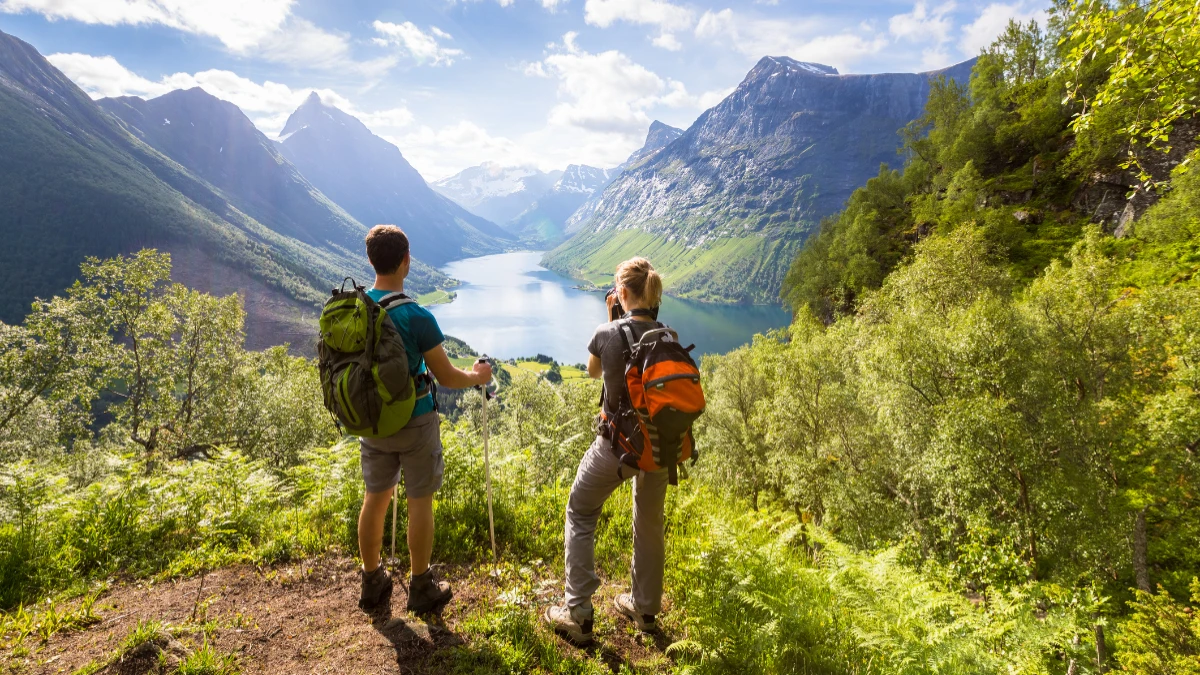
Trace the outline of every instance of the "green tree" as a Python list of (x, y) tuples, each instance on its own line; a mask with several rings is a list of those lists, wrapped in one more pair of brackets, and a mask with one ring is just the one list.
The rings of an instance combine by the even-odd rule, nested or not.
[(709, 355), (702, 360), (702, 372), (706, 398), (706, 413), (697, 421), (696, 432), (697, 447), (703, 453), (705, 449), (713, 449), (712, 457), (706, 455), (700, 469), (711, 482), (731, 495), (748, 496), (752, 510), (758, 511), (760, 492), (769, 488), (768, 454), (763, 432), (756, 419), (760, 406), (768, 403), (767, 382), (749, 347), (743, 347), (722, 355)]
[(176, 285), (169, 286), (170, 256), (146, 249), (131, 258), (119, 257), (104, 261), (90, 259), (82, 265), (83, 275), (117, 344), (106, 365), (107, 380), (118, 385), (114, 392), (119, 400), (110, 411), (149, 456), (165, 449), (186, 455), (210, 447), (213, 433), (235, 404), (230, 388), (241, 354), (243, 313), (237, 295), (217, 298)]
[[(1195, 114), (1200, 108), (1200, 12), (1191, 0), (1152, 0), (1148, 2), (1124, 2), (1114, 6), (1103, 0), (1078, 0), (1072, 4), (1074, 20), (1064, 41), (1069, 45), (1063, 68), (1073, 77), (1066, 84), (1068, 97), (1080, 100), (1085, 105), (1071, 125), (1078, 132), (1096, 130), (1105, 135), (1114, 135), (1125, 141), (1126, 167), (1137, 168), (1145, 187), (1154, 187), (1152, 177), (1136, 151), (1137, 146), (1166, 150), (1174, 140), (1172, 136), (1176, 123)], [(1092, 63), (1107, 65), (1107, 76), (1093, 91), (1088, 85), (1087, 72)]]
[[(30, 434), (47, 435), (53, 442), (86, 435), (91, 419), (91, 407), (99, 392), (98, 374), (110, 350), (111, 342), (98, 315), (88, 301), (87, 294), (78, 283), (67, 297), (35, 302), (31, 312), (21, 326), (11, 326), (0, 323), (0, 446), (13, 446), (13, 450), (4, 454), (23, 454), (36, 445), (20, 443)], [(24, 451), (18, 451), (15, 446), (24, 446)]]

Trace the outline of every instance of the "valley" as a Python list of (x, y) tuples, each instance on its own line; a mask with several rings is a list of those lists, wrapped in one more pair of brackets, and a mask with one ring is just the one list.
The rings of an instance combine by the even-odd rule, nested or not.
[[(266, 137), (237, 107), (194, 87), (147, 99), (126, 96), (93, 101), (15, 37), (2, 36), (7, 47), (0, 64), (11, 117), (25, 119), (16, 102), (29, 100), (31, 77), (63, 92), (61, 97), (42, 104), (60, 112), (62, 122), (103, 142), (88, 145), (82, 154), (32, 156), (21, 148), (31, 135), (12, 136), (0, 166), (9, 175), (7, 200), (20, 200), (24, 212), (7, 209), (7, 226), (22, 232), (7, 267), (2, 319), (17, 320), (28, 301), (66, 287), (83, 256), (125, 253), (152, 245), (180, 256), (176, 274), (188, 285), (217, 293), (241, 292), (254, 319), (247, 323), (252, 345), (306, 344), (310, 322), (323, 295), (342, 276), (370, 277), (359, 252), (364, 231), (375, 223), (396, 223), (408, 233), (416, 256), (410, 286), (426, 303), (454, 303), (456, 282), (443, 271), (449, 263), (511, 251), (540, 250), (547, 268), (592, 285), (605, 286), (617, 262), (638, 254), (650, 258), (664, 276), (668, 296), (702, 303), (776, 306), (789, 264), (821, 219), (833, 213), (884, 162), (896, 160), (900, 129), (918, 115), (932, 77), (966, 78), (970, 63), (942, 72), (917, 75), (842, 76), (829, 67), (764, 57), (734, 92), (685, 130), (652, 121), (642, 147), (617, 166), (602, 169), (577, 163), (555, 171), (486, 163), (429, 184), (406, 160), (399, 148), (373, 133), (359, 120), (312, 94), (289, 117), (277, 140)], [(40, 236), (27, 227), (47, 222), (59, 206), (33, 193), (12, 193), (43, 169), (64, 177), (81, 175), (64, 167), (82, 162), (80, 169), (139, 173), (121, 181), (121, 188), (93, 193), (115, 195), (99, 209), (83, 208)], [(45, 126), (51, 147), (82, 137)], [(50, 255), (56, 262), (33, 269), (28, 262), (36, 252)], [(86, 197), (82, 184), (53, 188)], [(96, 222), (68, 236), (85, 215)], [(148, 215), (170, 213), (186, 202), (185, 216)], [(135, 192), (143, 184), (158, 197)]]

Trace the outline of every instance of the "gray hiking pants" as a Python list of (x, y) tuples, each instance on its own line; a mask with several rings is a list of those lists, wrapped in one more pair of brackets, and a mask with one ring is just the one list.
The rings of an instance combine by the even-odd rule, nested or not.
[(621, 464), (611, 451), (609, 441), (598, 436), (580, 462), (570, 494), (565, 516), (565, 603), (578, 615), (586, 615), (592, 611), (591, 598), (601, 583), (595, 571), (594, 553), (596, 528), (605, 501), (624, 481), (633, 478), (633, 518), (632, 595), (635, 606), (639, 613), (657, 615), (661, 610), (665, 556), (664, 525), (664, 503), (668, 481), (667, 471), (643, 472)]

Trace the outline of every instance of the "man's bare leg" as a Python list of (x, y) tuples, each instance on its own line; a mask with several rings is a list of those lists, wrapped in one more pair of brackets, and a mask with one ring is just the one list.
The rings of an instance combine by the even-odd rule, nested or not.
[(374, 571), (380, 564), (384, 527), (387, 511), (394, 489), (390, 489), (384, 492), (366, 493), (358, 522), (358, 534), (360, 553), (363, 563), (363, 570), (368, 573)]
[(408, 508), (408, 530), (407, 535), (410, 555), (411, 573), (413, 577), (422, 575), (429, 569), (434, 538), (434, 526), (433, 495), (416, 498), (411, 497), (407, 498)]

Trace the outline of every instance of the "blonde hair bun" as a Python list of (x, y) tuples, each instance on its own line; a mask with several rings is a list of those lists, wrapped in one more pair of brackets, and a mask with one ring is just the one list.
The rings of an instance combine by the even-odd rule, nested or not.
[(661, 277), (648, 260), (642, 257), (634, 257), (619, 264), (616, 269), (615, 279), (618, 284), (627, 288), (629, 292), (638, 298), (648, 307), (652, 308), (660, 306), (663, 287)]

